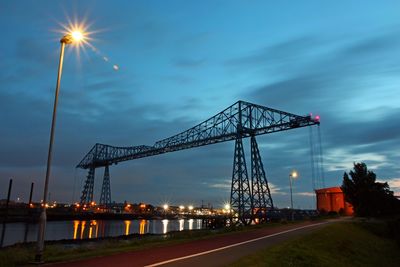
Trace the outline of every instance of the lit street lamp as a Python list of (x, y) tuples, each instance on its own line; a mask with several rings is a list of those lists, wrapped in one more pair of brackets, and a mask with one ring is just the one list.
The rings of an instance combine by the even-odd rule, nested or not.
[(224, 210), (228, 213), (230, 213), (231, 207), (230, 209), (230, 204), (226, 203), (224, 206)]
[(296, 178), (298, 177), (298, 173), (296, 171), (292, 171), (289, 175), (290, 192), (291, 208), (291, 213), (292, 221), (294, 221), (293, 202), (292, 189), (292, 179)]
[(43, 262), (44, 238), (45, 234), (46, 222), (46, 211), (48, 190), (48, 186), (50, 174), (51, 165), (52, 157), (52, 150), (54, 138), (54, 134), (56, 119), (56, 115), (58, 99), (61, 78), (62, 72), (64, 53), (65, 45), (69, 44), (78, 43), (84, 39), (83, 33), (79, 31), (73, 31), (62, 37), (60, 41), (61, 45), (60, 57), (59, 61), (58, 72), (56, 87), (54, 102), (52, 120), (48, 153), (46, 174), (44, 187), (43, 202), (41, 206), (41, 212), (39, 222), (39, 227), (37, 245), (37, 249), (35, 257), (35, 262), (39, 263)]
[(168, 209), (169, 209), (169, 205), (168, 204), (164, 204), (163, 207), (164, 213), (164, 217), (168, 216), (167, 215)]

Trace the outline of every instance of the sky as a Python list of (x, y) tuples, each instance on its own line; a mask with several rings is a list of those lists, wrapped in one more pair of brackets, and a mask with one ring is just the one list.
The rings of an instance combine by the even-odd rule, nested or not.
[[(52, 111), (56, 79), (62, 26), (70, 21), (85, 22), (90, 32), (91, 44), (78, 51), (73, 47), (66, 47), (58, 108), (50, 185), (50, 200), (60, 202), (78, 202), (87, 171), (74, 168), (96, 142), (118, 146), (153, 145), (156, 141), (185, 130), (216, 114), (237, 101), (242, 100), (301, 115), (312, 113), (320, 115), (325, 186), (341, 186), (343, 173), (350, 170), (354, 162), (364, 162), (376, 173), (379, 181), (387, 181), (394, 192), (400, 195), (400, 120), (399, 84), (400, 80), (400, 1), (390, 1), (124, 1), (0, 1), (0, 23), (3, 27), (0, 50), (0, 199), (6, 197), (9, 178), (13, 179), (13, 197), (27, 201), (31, 182), (35, 182), (34, 201), (42, 199)], [(112, 200), (177, 205), (211, 205), (218, 208), (229, 200), (233, 158), (234, 141), (120, 163), (110, 168)], [(293, 196), (295, 208), (315, 208), (312, 182), (309, 137), (309, 129), (303, 128), (256, 137), (275, 205), (279, 207), (289, 207), (289, 172), (297, 170), (300, 177), (294, 181)], [(103, 169), (96, 169), (94, 201), (99, 201)], [(249, 140), (245, 140), (247, 163), (250, 164)], [(313, 138), (317, 144), (315, 128)]]

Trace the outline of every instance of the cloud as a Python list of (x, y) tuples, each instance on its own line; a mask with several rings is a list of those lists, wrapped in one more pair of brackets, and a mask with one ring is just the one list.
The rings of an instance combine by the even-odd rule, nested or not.
[(217, 188), (222, 189), (228, 191), (232, 190), (231, 189), (231, 181), (229, 180), (228, 179), (226, 183), (222, 183), (210, 184), (209, 187), (213, 188)]
[(384, 183), (387, 182), (390, 188), (390, 190), (394, 192), (394, 195), (399, 196), (400, 196), (400, 178), (388, 178), (386, 179), (377, 179), (377, 183), (378, 182)]
[(307, 57), (309, 54), (313, 52), (313, 48), (320, 43), (317, 39), (311, 36), (304, 36), (300, 37), (294, 38), (277, 43), (249, 53), (249, 54), (244, 56), (231, 59), (226, 61), (225, 65), (229, 67), (253, 67), (256, 65), (277, 65), (286, 64), (289, 62), (297, 61), (301, 58)]
[(298, 192), (293, 194), (296, 194), (294, 195), (309, 197), (315, 197), (315, 193), (313, 192)]
[(268, 183), (270, 191), (270, 192), (272, 196), (275, 195), (285, 195), (288, 193), (280, 191), (282, 190), (282, 189), (276, 185), (270, 182)]
[[(260, 66), (265, 73), (281, 72), (276, 79), (265, 79), (265, 84), (248, 88), (246, 94), (249, 100), (279, 109), (302, 115), (309, 112), (321, 115), (321, 128), (324, 154), (325, 168), (329, 179), (334, 176), (340, 181), (342, 173), (351, 168), (353, 162), (363, 161), (368, 163), (371, 168), (381, 172), (385, 175), (393, 172), (396, 165), (395, 161), (398, 156), (395, 151), (400, 138), (397, 134), (400, 130), (400, 125), (395, 122), (400, 115), (400, 110), (398, 104), (390, 100), (396, 98), (396, 89), (384, 77), (390, 77), (397, 74), (400, 69), (396, 63), (400, 59), (398, 55), (394, 53), (393, 43), (398, 44), (400, 40), (398, 32), (389, 31), (362, 39), (350, 37), (346, 40), (333, 41), (307, 37), (288, 40), (269, 47), (250, 56), (234, 59), (229, 63), (244, 67), (240, 71), (248, 71), (253, 68), (260, 74)], [(276, 139), (267, 149), (278, 158), (281, 151), (290, 148), (297, 158), (307, 155), (307, 136), (305, 131), (293, 135), (289, 142), (287, 138)], [(297, 43), (302, 55), (307, 55), (311, 48), (313, 55), (305, 56), (305, 61), (297, 61), (296, 55)], [(274, 57), (268, 61), (269, 51), (275, 50), (283, 62), (274, 62)], [(283, 165), (279, 160), (273, 160), (276, 167)], [(301, 64), (302, 68), (293, 68), (290, 64)], [(377, 78), (377, 70), (381, 76)], [(309, 176), (308, 170), (305, 176)], [(316, 137), (314, 143), (318, 142)]]
[(353, 168), (353, 162), (363, 162), (367, 163), (368, 167), (371, 169), (376, 169), (389, 166), (388, 160), (386, 156), (381, 154), (371, 152), (369, 153), (355, 153), (351, 150), (347, 150), (343, 148), (331, 148), (325, 154), (324, 158), (327, 163), (328, 161), (327, 167), (327, 171), (336, 171), (349, 170)]

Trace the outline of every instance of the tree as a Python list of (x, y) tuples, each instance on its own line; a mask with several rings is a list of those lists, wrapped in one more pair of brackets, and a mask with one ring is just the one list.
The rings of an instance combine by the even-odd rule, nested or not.
[(400, 209), (400, 201), (395, 198), (387, 183), (376, 182), (376, 174), (373, 172), (368, 170), (366, 163), (354, 163), (354, 169), (349, 172), (350, 176), (345, 172), (343, 178), (342, 190), (344, 191), (346, 201), (352, 204), (356, 215), (359, 216), (375, 216), (389, 215), (399, 213)]

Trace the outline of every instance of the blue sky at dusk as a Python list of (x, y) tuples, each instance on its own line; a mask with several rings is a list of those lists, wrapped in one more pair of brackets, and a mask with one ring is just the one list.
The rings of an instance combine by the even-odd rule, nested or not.
[[(66, 49), (57, 121), (52, 174), (50, 182), (51, 201), (69, 202), (79, 200), (86, 172), (74, 168), (96, 142), (119, 146), (148, 145), (189, 128), (212, 116), (238, 100), (243, 100), (301, 115), (311, 113), (320, 115), (324, 158), (325, 182), (328, 187), (341, 185), (343, 173), (351, 169), (353, 162), (365, 161), (382, 181), (388, 181), (391, 189), (400, 194), (400, 102), (400, 29), (400, 1), (185, 1), (0, 1), (0, 22), (3, 27), (0, 49), (0, 198), (6, 198), (8, 179), (14, 178), (13, 198), (28, 199), (30, 182), (36, 182), (34, 200), (41, 200), (44, 177), (61, 35), (58, 31), (70, 20), (88, 21), (94, 50), (87, 46), (78, 54), (71, 46)], [(234, 141), (117, 164), (110, 168), (112, 200), (120, 201), (201, 205), (201, 201), (218, 206), (229, 199), (233, 157)], [(281, 208), (289, 205), (288, 175), (293, 168), (301, 175), (294, 185), (295, 207), (310, 208), (315, 206), (312, 194), (309, 129), (304, 128), (257, 137), (274, 202)], [(98, 169), (95, 183), (95, 201), (99, 200), (103, 169)], [(244, 144), (249, 148), (249, 139)]]

